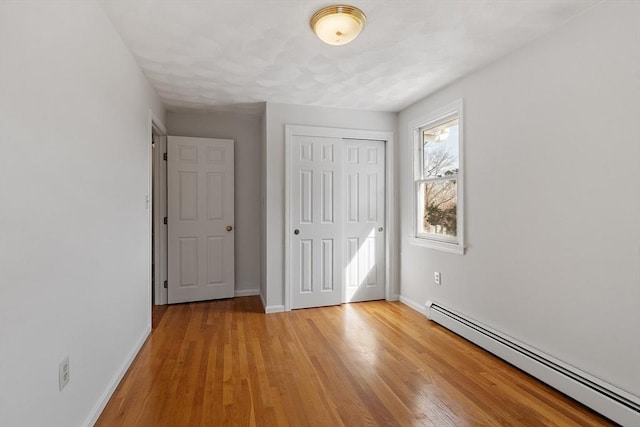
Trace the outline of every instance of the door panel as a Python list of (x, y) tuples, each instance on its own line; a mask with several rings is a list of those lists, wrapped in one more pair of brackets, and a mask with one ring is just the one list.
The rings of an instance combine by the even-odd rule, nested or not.
[(223, 283), (224, 279), (224, 267), (225, 263), (224, 254), (224, 237), (208, 237), (208, 249), (207, 253), (208, 259), (208, 279), (207, 283), (211, 285), (216, 284)]
[(385, 234), (384, 230), (385, 220), (384, 210), (385, 204), (385, 162), (384, 141), (347, 140), (343, 143), (346, 162), (345, 171), (346, 190), (344, 195), (345, 219), (343, 242), (346, 254), (344, 263), (345, 275), (343, 302), (349, 302), (384, 299), (385, 295)]
[(200, 138), (175, 137), (169, 136), (168, 141), (167, 183), (168, 187), (168, 303), (175, 303), (233, 297), (234, 293), (234, 234), (233, 230), (234, 216), (234, 141)]
[(207, 173), (207, 208), (208, 220), (223, 220), (224, 204), (224, 173)]
[[(342, 139), (304, 136), (293, 136), (291, 143), (291, 230), (290, 260), (291, 268), (291, 308), (301, 308), (341, 304), (342, 299), (341, 280), (341, 268), (342, 264), (340, 239), (341, 227), (341, 198), (340, 194)], [(298, 229), (298, 234), (293, 233)]]
[(334, 243), (333, 239), (321, 239), (321, 261), (320, 259), (321, 276), (320, 283), (321, 281), (322, 291), (331, 292), (335, 290), (334, 285), (334, 279), (333, 266), (335, 257), (334, 256)]

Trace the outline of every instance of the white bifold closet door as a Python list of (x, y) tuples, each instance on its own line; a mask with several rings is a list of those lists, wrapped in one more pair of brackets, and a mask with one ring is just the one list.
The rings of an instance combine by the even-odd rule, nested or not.
[(176, 303), (234, 297), (234, 141), (228, 140), (169, 136), (167, 145), (168, 237), (168, 303)]
[(290, 262), (291, 309), (333, 305), (348, 302), (383, 299), (385, 295), (385, 245), (384, 241), (385, 173), (384, 142), (295, 135), (291, 140), (290, 193)]

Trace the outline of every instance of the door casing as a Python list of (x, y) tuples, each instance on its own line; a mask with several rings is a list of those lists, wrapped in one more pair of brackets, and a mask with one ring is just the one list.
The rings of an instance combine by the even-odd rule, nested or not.
[(385, 207), (385, 228), (386, 232), (385, 247), (385, 261), (386, 265), (385, 278), (385, 299), (389, 301), (398, 299), (396, 280), (396, 257), (397, 251), (395, 219), (396, 218), (395, 209), (396, 204), (394, 186), (394, 147), (393, 132), (387, 131), (365, 130), (292, 125), (285, 125), (285, 213), (284, 242), (285, 246), (284, 267), (284, 305), (285, 311), (290, 311), (292, 306), (291, 301), (291, 265), (290, 261), (291, 251), (291, 170), (291, 147), (294, 136), (309, 136), (333, 138), (374, 140), (385, 141), (385, 186), (386, 190)]
[[(166, 128), (162, 121), (149, 109), (149, 142), (154, 137), (161, 137), (154, 150), (149, 144), (149, 214), (149, 261), (149, 278), (151, 283), (151, 276), (155, 279), (151, 285), (154, 289), (154, 305), (162, 305), (167, 304), (167, 291), (163, 284), (166, 279), (166, 262), (167, 258), (166, 227), (163, 223), (163, 219), (166, 214), (166, 163), (163, 159), (163, 154), (166, 150)], [(151, 250), (152, 231), (153, 221), (156, 225), (158, 233), (154, 242), (155, 248)], [(155, 274), (151, 274), (151, 267), (155, 264)], [(151, 218), (152, 212), (151, 206), (154, 206), (153, 218)], [(154, 259), (151, 263), (152, 253)]]

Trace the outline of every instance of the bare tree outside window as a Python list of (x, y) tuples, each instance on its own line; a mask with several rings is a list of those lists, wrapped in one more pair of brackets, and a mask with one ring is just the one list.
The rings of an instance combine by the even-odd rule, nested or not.
[(424, 203), (422, 223), (422, 232), (429, 234), (443, 235), (455, 237), (457, 232), (457, 192), (456, 181), (443, 181), (445, 182), (426, 183), (422, 184), (424, 195)]
[(419, 205), (421, 213), (417, 233), (442, 237), (455, 238), (457, 234), (457, 177), (459, 170), (458, 139), (458, 120), (454, 119), (434, 127), (422, 129), (423, 142), (422, 147), (422, 175), (418, 181), (418, 189)]

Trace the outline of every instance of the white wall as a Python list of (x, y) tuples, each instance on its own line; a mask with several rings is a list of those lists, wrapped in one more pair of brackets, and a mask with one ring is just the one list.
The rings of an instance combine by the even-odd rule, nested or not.
[[(402, 296), (422, 306), (428, 298), (450, 307), (633, 394), (640, 396), (640, 95), (640, 2), (605, 2), (546, 37), (400, 112), (399, 120), (402, 191)], [(468, 251), (462, 256), (414, 246), (407, 242), (411, 226), (411, 193), (408, 122), (459, 98), (465, 98), (466, 223)], [(433, 285), (433, 271), (442, 271), (442, 287)]]
[[(150, 212), (144, 200), (149, 193), (149, 107), (160, 117), (164, 117), (164, 108), (96, 2), (0, 2), (0, 233), (0, 426), (77, 426), (88, 422), (134, 352), (150, 330)], [(67, 354), (70, 358), (71, 379), (65, 390), (58, 392), (58, 364)]]
[(266, 104), (266, 155), (264, 159), (266, 176), (262, 176), (266, 181), (266, 207), (264, 211), (266, 228), (265, 232), (266, 246), (265, 263), (266, 295), (262, 294), (268, 310), (282, 310), (284, 305), (284, 218), (285, 213), (284, 180), (285, 170), (284, 170), (285, 124), (369, 130), (395, 131), (397, 115), (392, 113), (350, 110), (271, 103)]
[(257, 294), (260, 286), (260, 248), (259, 244), (260, 230), (260, 116), (229, 112), (188, 114), (170, 112), (167, 116), (167, 127), (169, 135), (180, 136), (232, 139), (235, 141), (235, 272), (236, 281), (235, 291), (241, 295), (248, 293)]

